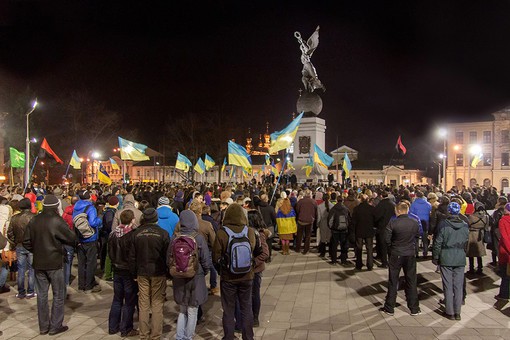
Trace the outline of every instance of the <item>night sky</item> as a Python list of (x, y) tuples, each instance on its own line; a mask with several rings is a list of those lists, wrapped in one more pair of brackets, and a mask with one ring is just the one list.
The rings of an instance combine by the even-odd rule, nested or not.
[(258, 1), (180, 1), (189, 5), (176, 5), (176, 1), (153, 2), (101, 1), (11, 1), (0, 2), (0, 86), (28, 86), (36, 92), (41, 104), (38, 114), (46, 118), (37, 129), (56, 122), (51, 112), (61, 94), (71, 90), (86, 91), (109, 109), (123, 114), (122, 129), (139, 128), (141, 142), (157, 149), (165, 125), (190, 113), (220, 112), (238, 120), (239, 129), (263, 132), (268, 120), (272, 131), (281, 129), (289, 122), (302, 84), (299, 46), (292, 33), (299, 30), (305, 39), (320, 25), (320, 43), (311, 60), (327, 90), (322, 96), (324, 107), (320, 117), (327, 121), (327, 152), (335, 149), (337, 136), (339, 145), (346, 144), (367, 155), (377, 152), (391, 153), (400, 133), (409, 151), (409, 161), (427, 161), (431, 154), (437, 154), (430, 142), (432, 129), (443, 121), (490, 120), (490, 113), (510, 104), (510, 2), (424, 1), (420, 2), (342, 1), (277, 4)]

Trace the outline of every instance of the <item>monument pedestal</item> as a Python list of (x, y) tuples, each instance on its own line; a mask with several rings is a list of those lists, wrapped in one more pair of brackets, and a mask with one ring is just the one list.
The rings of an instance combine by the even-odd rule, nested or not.
[(316, 144), (325, 152), (325, 135), (326, 125), (325, 120), (318, 117), (303, 117), (296, 135), (294, 142), (293, 164), (295, 168), (294, 172), (297, 177), (299, 182), (304, 182), (308, 179), (316, 180), (321, 179), (326, 180), (328, 172), (324, 167), (315, 165), (310, 177), (306, 178), (305, 170), (301, 169), (306, 163), (309, 158), (313, 157), (314, 149), (314, 145)]

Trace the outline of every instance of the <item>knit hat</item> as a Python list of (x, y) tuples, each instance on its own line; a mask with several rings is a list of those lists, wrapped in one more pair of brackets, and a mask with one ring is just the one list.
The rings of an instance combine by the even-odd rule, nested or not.
[(181, 212), (179, 217), (181, 226), (182, 226), (193, 229), (194, 230), (198, 230), (199, 228), (197, 216), (190, 210), (185, 210)]
[(236, 225), (240, 226), (247, 225), (247, 219), (246, 215), (242, 206), (236, 203), (232, 204), (231, 203), (227, 209), (226, 209), (223, 222), (224, 225)]
[(81, 200), (86, 200), (90, 199), (90, 193), (86, 190), (81, 190), (77, 192), (78, 196)]
[(157, 223), (158, 221), (158, 215), (156, 209), (152, 208), (148, 208), (143, 211), (143, 219), (144, 223)]
[(460, 213), (461, 207), (457, 202), (451, 202), (448, 206), (448, 208), (447, 209), (449, 214), (454, 215), (458, 215)]
[(507, 203), (505, 206), (505, 210), (509, 211), (510, 213), (510, 203)]
[(184, 194), (185, 193), (181, 190), (179, 190), (175, 196), (174, 200), (177, 202), (183, 202)]
[(230, 205), (233, 204), (233, 199), (229, 197), (224, 201), (224, 202)]
[(61, 188), (57, 187), (53, 190), (53, 194), (56, 196), (62, 196), (63, 192), (63, 190)]
[(19, 209), (23, 210), (27, 209), (31, 209), (31, 202), (28, 198), (24, 198), (20, 200), (18, 204)]
[(115, 196), (110, 196), (107, 201), (110, 206), (117, 206), (115, 205), (119, 204), (119, 199)]
[(59, 201), (57, 197), (55, 195), (49, 194), (44, 198), (43, 202), (43, 206), (46, 207), (56, 207), (59, 205)]
[(428, 194), (427, 198), (429, 201), (433, 200), (437, 200), (438, 198), (436, 194), (432, 192)]
[(161, 196), (158, 200), (158, 204), (159, 206), (164, 205), (169, 205), (170, 202), (168, 197), (164, 196)]

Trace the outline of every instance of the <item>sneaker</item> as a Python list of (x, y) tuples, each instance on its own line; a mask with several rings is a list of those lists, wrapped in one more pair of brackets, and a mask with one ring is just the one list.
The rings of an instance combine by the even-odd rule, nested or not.
[(454, 314), (454, 316), (455, 320), (460, 321), (461, 319), (461, 318), (460, 314)]
[(410, 313), (411, 316), (415, 316), (420, 315), (422, 314), (421, 310), (417, 309), (419, 310)]
[(67, 326), (61, 326), (59, 329), (52, 331), (49, 332), (49, 335), (54, 335), (62, 333), (68, 330), (70, 328)]
[(16, 298), (21, 299), (23, 299), (27, 297), (25, 294), (18, 294), (20, 293), (16, 294)]
[(139, 336), (139, 331), (134, 329), (132, 329), (132, 330), (126, 333), (121, 333), (121, 337), (130, 337)]
[(331, 265), (335, 265), (339, 263), (336, 261), (329, 261), (328, 263)]
[(101, 292), (102, 289), (100, 285), (95, 285), (92, 289), (91, 291), (92, 293), (96, 293)]
[(382, 312), (383, 312), (388, 315), (393, 316), (394, 314), (394, 313), (392, 310), (391, 312), (389, 311), (384, 307), (383, 307), (378, 310)]
[(37, 297), (37, 294), (35, 293), (30, 293), (26, 295), (27, 300), (28, 299), (31, 299)]

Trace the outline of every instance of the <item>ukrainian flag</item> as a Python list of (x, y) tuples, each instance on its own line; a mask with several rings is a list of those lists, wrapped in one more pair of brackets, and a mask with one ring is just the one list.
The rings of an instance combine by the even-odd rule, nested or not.
[(228, 144), (228, 163), (232, 165), (237, 165), (245, 168), (252, 169), (252, 164), (251, 159), (245, 148), (235, 142), (229, 141)]
[(271, 140), (269, 151), (269, 153), (273, 153), (281, 150), (289, 148), (293, 142), (298, 129), (300, 124), (301, 119), (303, 115), (303, 111), (299, 116), (294, 119), (287, 127), (280, 131), (272, 133), (270, 136)]
[(74, 150), (70, 161), (70, 165), (74, 168), (72, 169), (81, 169), (81, 160), (78, 156), (76, 150)]
[(342, 167), (345, 172), (345, 178), (349, 178), (349, 175), (350, 171), (352, 168), (351, 162), (349, 158), (347, 153), (345, 153)]
[(177, 169), (185, 171), (183, 172), (188, 172), (190, 168), (192, 165), (191, 161), (185, 156), (181, 154), (178, 151), (178, 154), (175, 167)]
[(226, 167), (227, 163), (226, 157), (225, 156), (221, 170), (221, 172), (224, 172)]
[(270, 156), (269, 154), (265, 154), (265, 164), (268, 165), (270, 164)]
[(478, 164), (482, 161), (483, 154), (478, 154), (477, 156), (476, 154), (471, 163), (471, 167), (476, 168)]
[(287, 161), (287, 169), (290, 170), (295, 170), (295, 169), (292, 163), (290, 162), (292, 161)]
[(307, 160), (306, 164), (300, 169), (305, 169), (306, 178), (307, 177), (309, 177), (313, 169), (314, 165), (312, 157), (311, 157)]
[(108, 174), (104, 168), (102, 164), (100, 164), (99, 170), (97, 175), (99, 181), (104, 183), (108, 185), (112, 185), (112, 181)]
[(194, 170), (200, 174), (203, 174), (205, 172), (206, 168), (206, 166), (204, 162), (203, 162), (201, 158), (200, 157), (194, 167)]
[(323, 151), (315, 144), (314, 147), (314, 154), (313, 158), (314, 162), (321, 166), (322, 166), (327, 169), (332, 163), (334, 158), (328, 155)]
[(149, 157), (145, 153), (147, 146), (143, 144), (137, 143), (118, 137), (120, 151), (120, 155), (122, 160), (127, 160), (140, 161), (149, 160)]
[(208, 170), (214, 166), (215, 165), (215, 161), (207, 154), (205, 154), (205, 169)]
[(119, 166), (114, 159), (110, 158), (109, 157), (110, 164), (111, 162), (112, 169), (116, 170), (120, 170), (120, 167)]

